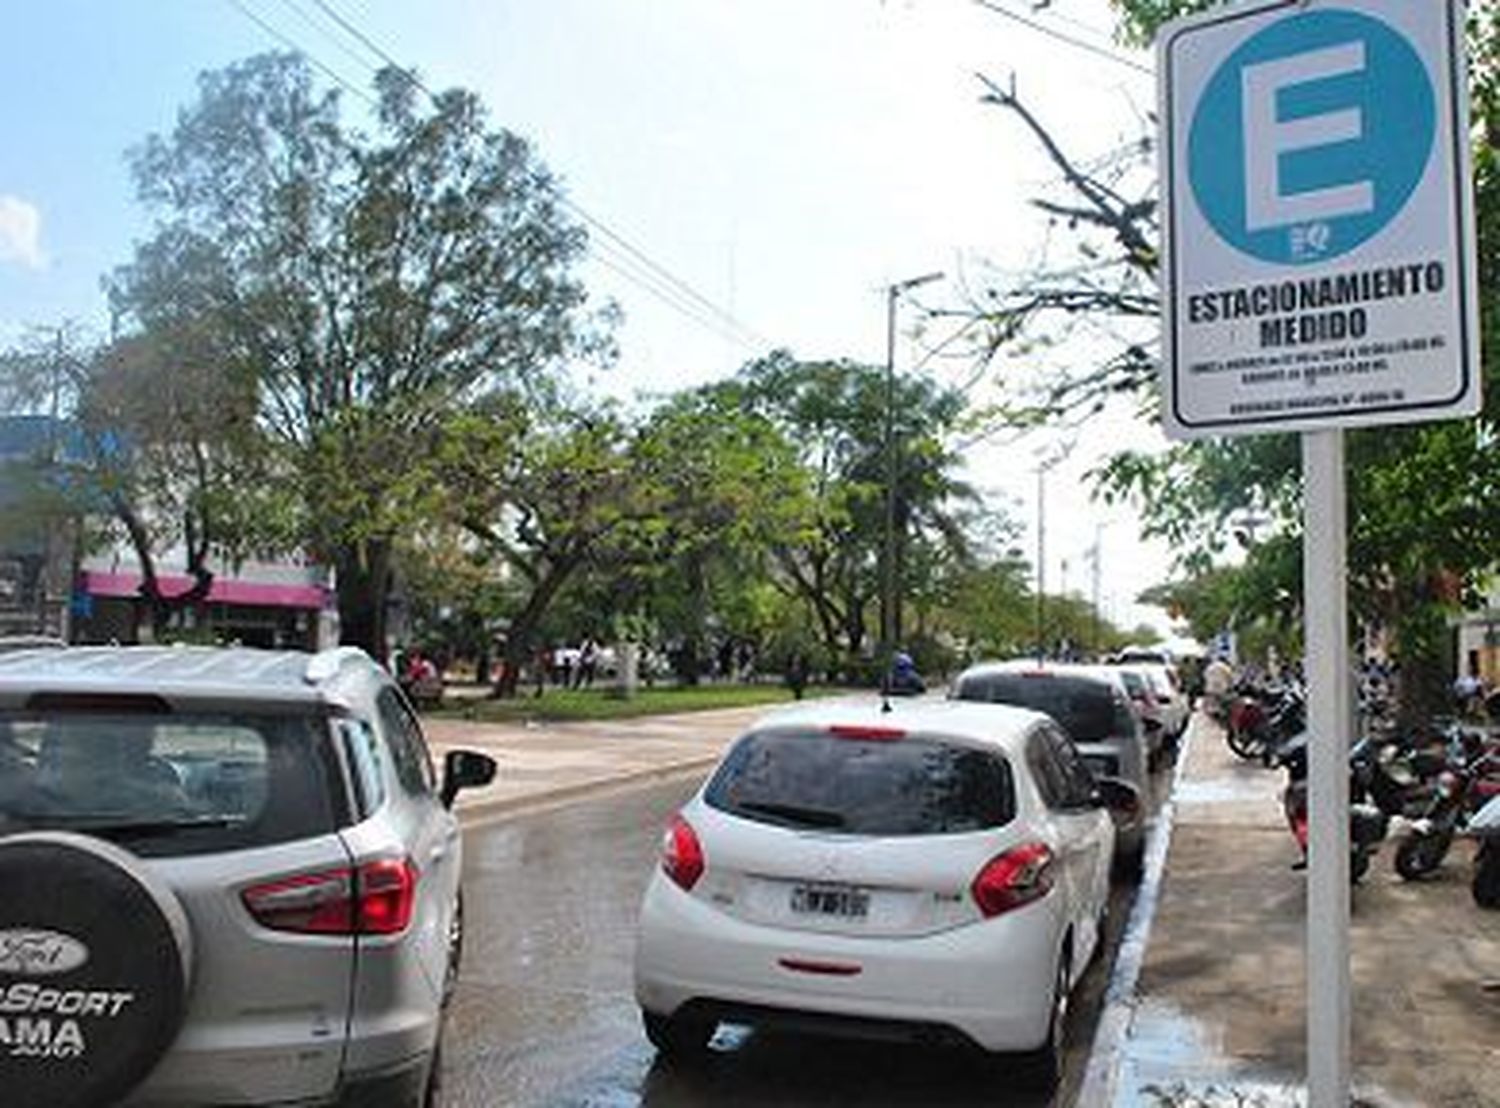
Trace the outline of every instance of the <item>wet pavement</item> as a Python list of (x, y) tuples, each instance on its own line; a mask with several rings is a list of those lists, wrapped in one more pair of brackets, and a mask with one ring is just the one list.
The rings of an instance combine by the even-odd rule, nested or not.
[[(1305, 1062), (1305, 874), (1290, 868), (1299, 855), (1280, 815), (1281, 773), (1240, 762), (1228, 751), (1216, 729), (1206, 727), (1192, 740), (1176, 798), (1175, 822), (1160, 899), (1131, 1009), (1109, 1105), (1121, 1106), (1301, 1105)], [(1387, 841), (1367, 878), (1352, 893), (1353, 1061), (1358, 1095), (1366, 1104), (1444, 1108), (1500, 1108), (1500, 995), (1482, 985), (1500, 974), (1500, 916), (1475, 908), (1468, 891), (1472, 849), (1461, 843), (1433, 880), (1403, 883), (1390, 868), (1395, 843)]]
[(467, 950), (446, 1046), (445, 1092), (449, 1108), (585, 1108), (831, 1105), (949, 1106), (1006, 1104), (1024, 1108), (1071, 1104), (1076, 1096), (1133, 889), (1117, 889), (1105, 953), (1090, 970), (1071, 1014), (1068, 1079), (1055, 1099), (1020, 1092), (1015, 1075), (968, 1052), (752, 1034), (746, 1029), (722, 1028), (714, 1057), (706, 1065), (686, 1068), (659, 1064), (642, 1031), (632, 993), (631, 968), (638, 903), (656, 859), (661, 828), (697, 785), (698, 773), (608, 793), (470, 828), (465, 837)]

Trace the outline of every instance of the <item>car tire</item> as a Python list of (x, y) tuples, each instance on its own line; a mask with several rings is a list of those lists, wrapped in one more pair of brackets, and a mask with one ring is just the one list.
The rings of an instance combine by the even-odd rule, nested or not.
[(1036, 1092), (1050, 1093), (1061, 1083), (1063, 1075), (1066, 1028), (1070, 996), (1070, 949), (1065, 947), (1058, 960), (1049, 1008), (1047, 1036), (1040, 1048), (1020, 1056), (1021, 1075), (1026, 1084)]
[(1138, 839), (1126, 850), (1116, 854), (1113, 864), (1113, 875), (1116, 880), (1129, 883), (1137, 883), (1142, 880), (1145, 870), (1145, 860), (1146, 844), (1144, 831)]
[(706, 1021), (688, 1016), (668, 1017), (642, 1009), (642, 1021), (646, 1036), (663, 1060), (678, 1062), (693, 1062), (705, 1058), (709, 1052), (709, 1043), (716, 1028)]
[[(191, 935), (186, 916), (172, 891), (133, 854), (94, 837), (62, 832), (37, 832), (0, 837), (0, 986), (11, 990), (6, 1009), (11, 1020), (26, 1017), (34, 1037), (30, 1052), (7, 1051), (4, 1080), (5, 1102), (58, 1108), (100, 1108), (119, 1102), (149, 1074), (175, 1038), (185, 1016), (192, 958)], [(24, 985), (53, 995), (49, 1008), (20, 1010), (14, 989)], [(102, 1011), (95, 997), (108, 997)]]
[(443, 1091), (443, 1070), (442, 1047), (443, 1033), (440, 1029), (438, 1040), (434, 1047), (429, 1060), (427, 1076), (419, 1108), (441, 1108), (444, 1102)]
[(457, 986), (460, 973), (464, 946), (464, 902), (461, 893), (456, 900), (454, 914), (450, 921), (447, 965), (441, 1002), (442, 1009), (446, 1013), (451, 1004)]
[(1485, 840), (1477, 856), (1474, 875), (1471, 884), (1471, 894), (1477, 906), (1487, 909), (1500, 908), (1500, 846), (1492, 840)]

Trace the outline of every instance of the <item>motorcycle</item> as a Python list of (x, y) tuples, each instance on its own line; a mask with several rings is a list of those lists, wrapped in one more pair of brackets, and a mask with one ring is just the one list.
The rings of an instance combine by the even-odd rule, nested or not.
[(1469, 732), (1455, 735), (1446, 766), (1436, 777), (1434, 792), (1426, 809), (1414, 820), (1398, 845), (1394, 861), (1397, 872), (1405, 880), (1416, 880), (1431, 874), (1445, 860), (1455, 836), (1463, 833), (1472, 818), (1492, 799), (1500, 796), (1500, 749), (1489, 749), (1481, 737)]
[[(1378, 805), (1367, 802), (1366, 755), (1356, 747), (1350, 753), (1350, 881), (1357, 884), (1367, 872), (1389, 828), (1389, 817)], [(1306, 869), (1309, 831), (1308, 806), (1308, 733), (1302, 732), (1278, 746), (1272, 761), (1286, 771), (1289, 779), (1282, 795), (1283, 811), (1303, 857), (1293, 868)]]
[(1469, 822), (1468, 832), (1479, 843), (1471, 889), (1474, 902), (1482, 908), (1500, 908), (1500, 795), (1490, 799)]
[(1237, 694), (1229, 707), (1225, 738), (1232, 751), (1241, 758), (1271, 765), (1275, 751), (1284, 743), (1301, 732), (1306, 724), (1305, 695), (1296, 685), (1289, 685), (1273, 690), (1243, 690)]

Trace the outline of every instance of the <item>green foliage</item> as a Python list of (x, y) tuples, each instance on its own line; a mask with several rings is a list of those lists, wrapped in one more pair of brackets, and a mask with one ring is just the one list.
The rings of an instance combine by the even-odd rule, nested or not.
[(607, 353), (607, 332), (583, 312), (584, 291), (570, 273), (586, 245), (583, 231), (562, 218), (557, 187), (522, 139), (489, 126), (477, 96), (459, 89), (421, 100), (411, 79), (390, 68), (376, 76), (379, 110), (370, 134), (349, 127), (342, 121), (338, 93), (317, 91), (305, 58), (277, 54), (257, 56), (200, 77), (198, 101), (182, 111), (170, 135), (152, 135), (130, 155), (140, 198), (160, 217), (153, 232), (110, 283), (117, 316), (147, 341), (191, 332), (206, 371), (247, 390), (258, 424), (272, 433), (294, 478), (302, 542), (337, 565), (346, 636), (380, 652), (393, 546), (431, 514), (432, 461), (450, 417), (486, 396), (523, 387), (544, 397), (551, 371), (569, 358)]

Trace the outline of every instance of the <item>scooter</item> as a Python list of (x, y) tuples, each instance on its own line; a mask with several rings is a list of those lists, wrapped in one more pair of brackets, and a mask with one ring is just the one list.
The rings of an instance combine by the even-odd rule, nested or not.
[(1471, 889), (1474, 901), (1479, 907), (1493, 909), (1500, 908), (1500, 796), (1495, 796), (1470, 820), (1468, 832), (1479, 843)]
[(1500, 795), (1500, 750), (1487, 750), (1481, 739), (1477, 744), (1467, 736), (1461, 736), (1451, 753), (1446, 767), (1436, 777), (1434, 792), (1426, 809), (1415, 819), (1397, 847), (1394, 862), (1398, 874), (1405, 880), (1415, 880), (1427, 876), (1441, 866), (1456, 835), (1463, 833), (1471, 818), (1492, 799)]
[[(1371, 862), (1388, 830), (1389, 818), (1378, 806), (1364, 801), (1365, 790), (1357, 754), (1351, 751), (1350, 822), (1350, 881), (1355, 884), (1368, 872)], [(1282, 797), (1284, 814), (1303, 857), (1293, 868), (1306, 869), (1309, 827), (1308, 811), (1307, 754), (1308, 733), (1302, 732), (1284, 743), (1274, 752), (1273, 761), (1287, 772), (1288, 782)]]

